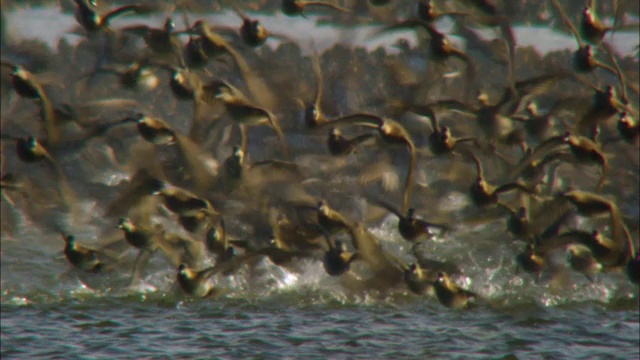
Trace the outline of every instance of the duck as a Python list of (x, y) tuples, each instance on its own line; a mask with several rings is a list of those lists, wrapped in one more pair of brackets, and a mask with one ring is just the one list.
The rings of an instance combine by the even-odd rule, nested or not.
[(456, 309), (464, 309), (469, 308), (473, 299), (477, 298), (477, 295), (473, 292), (463, 289), (449, 278), (447, 274), (443, 272), (439, 272), (436, 276), (436, 279), (433, 284), (436, 295), (440, 303), (447, 308)]

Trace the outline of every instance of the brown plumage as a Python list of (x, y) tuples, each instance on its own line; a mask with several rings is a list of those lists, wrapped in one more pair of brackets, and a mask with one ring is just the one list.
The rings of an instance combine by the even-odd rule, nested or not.
[(638, 122), (633, 119), (630, 115), (623, 111), (620, 115), (617, 125), (617, 129), (623, 140), (628, 143), (636, 145), (640, 144), (640, 126)]
[(327, 8), (337, 11), (345, 13), (349, 13), (351, 11), (349, 9), (336, 5), (330, 2), (320, 1), (293, 0), (292, 0), (282, 0), (281, 6), (281, 10), (285, 15), (290, 16), (295, 16), (300, 15), (306, 18), (305, 9), (309, 6), (315, 6)]
[(346, 249), (346, 245), (340, 241), (336, 241), (334, 246), (331, 241), (327, 241), (329, 244), (329, 250), (326, 251), (323, 260), (323, 265), (326, 272), (332, 276), (339, 276), (350, 270), (351, 263), (359, 257), (357, 253), (350, 252)]
[(429, 290), (433, 287), (433, 282), (434, 280), (429, 272), (424, 269), (418, 264), (413, 263), (407, 266), (404, 271), (404, 280), (409, 290), (418, 295), (423, 295), (427, 294)]
[(503, 38), (507, 46), (508, 56), (508, 77), (509, 87), (513, 89), (515, 86), (515, 67), (516, 39), (511, 24), (510, 17), (498, 8), (493, 0), (461, 0), (465, 12), (471, 13), (466, 17), (485, 26), (498, 27)]
[(444, 126), (440, 126), (437, 116), (431, 107), (427, 105), (423, 106), (413, 105), (415, 106), (410, 107), (410, 111), (422, 116), (426, 116), (429, 120), (433, 131), (432, 132), (429, 137), (429, 148), (433, 154), (437, 156), (454, 152), (456, 145), (466, 142), (472, 142), (477, 145), (477, 139), (474, 137), (469, 137), (457, 138), (452, 135), (450, 128)]
[(579, 230), (569, 230), (551, 238), (540, 241), (540, 246), (547, 248), (560, 248), (572, 244), (581, 244), (589, 249), (594, 259), (604, 267), (609, 269), (614, 268), (619, 268), (625, 266), (630, 255), (623, 238), (615, 239), (606, 237), (599, 231), (595, 230), (590, 232)]
[(599, 44), (603, 39), (607, 32), (613, 30), (613, 28), (605, 25), (597, 18), (592, 9), (588, 7), (584, 7), (582, 13), (582, 18), (580, 24), (580, 33), (582, 37), (588, 42), (594, 44)]
[(239, 31), (241, 37), (245, 44), (251, 47), (258, 47), (264, 44), (270, 36), (274, 35), (261, 24), (259, 20), (253, 19), (251, 18), (234, 3), (228, 3), (233, 10), (243, 21)]
[(262, 125), (267, 124), (274, 130), (281, 144), (283, 153), (288, 156), (289, 151), (284, 134), (281, 129), (277, 117), (270, 111), (252, 104), (239, 90), (227, 82), (223, 81), (215, 81), (212, 85), (215, 92), (215, 96), (220, 99), (224, 103), (226, 111), (235, 123), (250, 126)]
[(573, 217), (574, 211), (570, 204), (563, 204), (553, 200), (542, 203), (535, 207), (531, 207), (521, 206), (515, 210), (504, 204), (500, 203), (497, 204), (507, 210), (508, 216), (506, 223), (508, 231), (517, 239), (525, 241), (529, 241), (533, 239), (546, 239), (557, 235), (564, 224)]
[(347, 230), (353, 227), (353, 222), (345, 218), (342, 214), (335, 210), (330, 207), (326, 201), (322, 200), (317, 203), (317, 208), (316, 206), (318, 224), (322, 227), (327, 234), (328, 235), (338, 231), (346, 229)]
[(97, 13), (95, 7), (90, 0), (74, 0), (76, 4), (75, 18), (84, 29), (89, 32), (94, 32), (102, 30), (108, 30), (110, 25), (110, 21), (116, 17), (120, 16), (127, 13), (133, 12), (137, 14), (143, 14), (154, 10), (154, 7), (149, 5), (128, 5), (116, 8), (102, 15)]
[(629, 260), (626, 267), (626, 272), (628, 277), (630, 281), (636, 284), (640, 283), (640, 253), (635, 253)]
[(572, 244), (567, 247), (567, 262), (572, 269), (584, 275), (589, 281), (594, 282), (594, 275), (602, 270), (602, 265), (594, 259), (592, 252), (588, 247), (580, 244)]
[(162, 199), (166, 208), (172, 212), (177, 214), (180, 216), (196, 216), (201, 210), (211, 214), (217, 214), (215, 207), (206, 199), (198, 196), (190, 191), (186, 189), (175, 186), (165, 182), (160, 190), (156, 192)]
[(464, 309), (470, 306), (470, 300), (477, 297), (477, 295), (470, 291), (463, 289), (451, 280), (449, 278), (446, 273), (440, 272), (437, 275), (434, 285), (435, 292), (438, 299), (441, 304), (448, 308), (457, 309)]
[[(564, 11), (563, 7), (559, 4), (558, 0), (552, 0), (561, 17), (572, 33), (578, 44), (578, 48), (573, 55), (573, 67), (576, 72), (583, 73), (591, 72), (592, 71), (599, 67), (609, 71), (612, 75), (617, 75), (617, 71), (612, 67), (599, 61), (594, 57), (593, 48), (589, 45), (583, 43), (582, 38), (579, 33)], [(589, 40), (587, 41), (591, 42), (593, 41)]]
[(411, 137), (406, 129), (399, 123), (393, 120), (366, 113), (359, 113), (348, 115), (332, 121), (331, 124), (335, 126), (345, 125), (349, 124), (375, 128), (383, 142), (392, 145), (402, 145), (408, 150), (410, 159), (404, 186), (402, 208), (405, 212), (409, 205), (409, 200), (413, 184), (413, 175), (415, 171), (416, 161), (416, 148)]
[(355, 151), (356, 146), (370, 139), (375, 136), (372, 134), (366, 134), (360, 135), (350, 139), (347, 139), (338, 128), (332, 128), (329, 132), (327, 140), (327, 147), (332, 156), (338, 156), (349, 155)]
[(397, 24), (391, 25), (383, 28), (380, 32), (385, 32), (403, 29), (420, 27), (426, 30), (430, 34), (429, 45), (431, 52), (431, 56), (437, 63), (442, 63), (451, 58), (457, 58), (466, 63), (466, 80), (465, 87), (468, 95), (475, 80), (476, 72), (475, 62), (465, 53), (454, 46), (446, 35), (440, 32), (430, 24), (421, 20), (407, 20)]
[(101, 272), (105, 268), (105, 264), (102, 261), (97, 251), (83, 246), (77, 243), (73, 235), (66, 235), (62, 233), (62, 238), (65, 242), (64, 254), (70, 264), (82, 270), (97, 273)]
[(218, 259), (215, 265), (199, 271), (195, 269), (187, 264), (183, 263), (178, 266), (176, 278), (178, 284), (184, 293), (190, 296), (202, 298), (212, 296), (217, 293), (217, 289), (213, 287), (209, 280), (218, 273), (222, 273), (227, 275), (231, 273), (252, 257), (245, 256), (235, 256), (225, 259)]
[(326, 117), (321, 109), (322, 95), (324, 88), (323, 77), (318, 55), (315, 52), (311, 57), (311, 61), (314, 78), (316, 84), (313, 103), (307, 106), (302, 100), (298, 100), (304, 109), (304, 121), (308, 128), (313, 129), (317, 128), (319, 126), (330, 122), (331, 120)]
[(179, 63), (181, 62), (180, 55), (181, 43), (174, 32), (175, 28), (175, 24), (171, 18), (166, 18), (163, 27), (159, 29), (147, 26), (148, 25), (133, 25), (122, 28), (121, 31), (139, 36), (143, 38), (145, 43), (154, 53), (161, 54), (175, 54)]
[(19, 159), (27, 164), (42, 162), (46, 163), (50, 168), (55, 178), (55, 184), (62, 200), (65, 206), (69, 208), (72, 212), (72, 217), (76, 217), (78, 209), (76, 199), (76, 195), (69, 183), (67, 176), (58, 162), (51, 154), (47, 148), (49, 141), (41, 141), (31, 135), (25, 138), (21, 137), (13, 137), (2, 133), (3, 140), (8, 140), (15, 141), (16, 153)]
[(445, 224), (440, 224), (432, 223), (416, 217), (415, 210), (414, 208), (409, 208), (405, 214), (404, 214), (388, 203), (381, 200), (376, 200), (372, 203), (377, 206), (380, 206), (392, 213), (398, 218), (398, 231), (404, 239), (410, 242), (418, 242), (424, 238), (433, 236), (430, 230), (432, 228), (437, 228), (441, 231), (445, 231), (449, 230), (449, 226)]
[(516, 255), (516, 274), (521, 267), (525, 272), (534, 274), (537, 283), (539, 281), (541, 273), (545, 268), (547, 264), (546, 258), (546, 254), (538, 249), (534, 241), (530, 241), (527, 245), (524, 251)]
[(534, 192), (523, 184), (516, 182), (512, 182), (497, 186), (488, 183), (485, 178), (484, 175), (481, 162), (477, 156), (470, 152), (466, 152), (474, 161), (476, 166), (477, 178), (471, 186), (469, 190), (470, 197), (476, 206), (483, 207), (495, 204), (499, 202), (498, 195), (509, 191), (516, 190), (529, 194), (534, 194)]
[(98, 68), (95, 72), (87, 75), (91, 77), (98, 73), (109, 73), (117, 75), (119, 84), (124, 88), (136, 91), (141, 91), (143, 92), (150, 91), (156, 88), (159, 82), (159, 79), (155, 72), (156, 67), (151, 64), (148, 58), (144, 58), (127, 65), (115, 64), (109, 64)]
[(589, 192), (577, 190), (570, 190), (559, 193), (556, 197), (560, 200), (568, 200), (575, 208), (579, 215), (590, 217), (606, 214), (609, 216), (609, 226), (611, 233), (611, 239), (617, 244), (623, 244), (626, 238), (626, 244), (629, 254), (635, 253), (636, 249), (628, 229), (623, 220), (620, 210), (614, 202), (601, 195)]
[(38, 100), (42, 110), (42, 117), (45, 127), (47, 141), (51, 144), (57, 144), (62, 140), (58, 129), (56, 125), (55, 112), (52, 104), (50, 100), (36, 76), (25, 69), (21, 66), (2, 61), (2, 66), (6, 66), (12, 68), (11, 78), (11, 82), (14, 89), (19, 95), (26, 98)]
[(176, 145), (181, 156), (186, 163), (195, 185), (198, 192), (202, 192), (206, 190), (211, 180), (211, 174), (202, 166), (201, 150), (199, 146), (187, 136), (175, 130), (164, 120), (156, 117), (149, 116), (143, 113), (139, 113), (133, 117), (127, 118), (122, 122), (135, 122), (141, 137), (152, 144), (165, 146)]
[(559, 160), (567, 160), (566, 156), (557, 156), (557, 153), (568, 148), (576, 161), (580, 163), (596, 163), (600, 165), (602, 170), (600, 179), (596, 187), (597, 192), (603, 187), (606, 178), (607, 164), (607, 160), (599, 144), (585, 137), (579, 135), (575, 135), (570, 132), (565, 132), (565, 134), (560, 136), (554, 136), (546, 140), (536, 147), (533, 152), (523, 158), (520, 162), (512, 171), (512, 178), (539, 162), (550, 156), (554, 156)]
[(453, 11), (442, 11), (437, 8), (434, 1), (428, 0), (419, 0), (417, 6), (417, 14), (420, 19), (428, 23), (431, 23), (435, 21), (444, 16), (459, 17), (467, 16), (468, 13)]
[(238, 68), (252, 96), (261, 107), (270, 108), (275, 108), (277, 105), (277, 99), (273, 93), (261, 77), (254, 73), (247, 62), (241, 54), (237, 51), (220, 35), (216, 33), (208, 26), (206, 22), (199, 20), (186, 32), (199, 36), (198, 41), (193, 43), (193, 50), (198, 52), (201, 51), (206, 55), (212, 58), (218, 57), (224, 54), (229, 54)]
[(487, 93), (483, 91), (479, 91), (477, 97), (478, 105), (468, 105), (456, 100), (442, 100), (430, 104), (430, 107), (435, 110), (445, 109), (451, 111), (455, 111), (475, 120), (480, 128), (489, 140), (503, 139), (509, 135), (513, 129), (513, 122), (510, 118), (518, 108), (523, 99), (529, 98), (543, 94), (549, 90), (557, 82), (570, 76), (568, 72), (554, 72), (537, 76), (515, 82), (513, 89), (509, 87), (505, 87), (499, 100), (492, 104)]
[[(635, 116), (639, 113), (633, 109), (627, 103), (624, 81), (621, 77), (622, 98), (618, 96), (618, 92), (615, 87), (611, 85), (606, 85), (602, 89), (589, 82), (584, 80), (578, 80), (583, 84), (593, 90), (593, 94), (590, 105), (582, 113), (577, 122), (577, 130), (582, 133), (587, 133), (592, 139), (596, 136), (600, 125), (605, 124), (607, 121), (620, 112), (627, 112)], [(582, 106), (584, 107), (584, 101)]]

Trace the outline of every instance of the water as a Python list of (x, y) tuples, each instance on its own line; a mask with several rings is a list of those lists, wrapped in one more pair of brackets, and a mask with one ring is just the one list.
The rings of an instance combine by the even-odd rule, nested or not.
[[(326, 26), (308, 26), (314, 24), (318, 17), (310, 15), (308, 19), (288, 17), (280, 13), (273, 15), (262, 15), (256, 12), (250, 15), (262, 22), (271, 31), (277, 34), (283, 34), (295, 41), (308, 53), (310, 49), (311, 39), (318, 51), (322, 51), (337, 43), (366, 46), (370, 51), (382, 45), (393, 51), (390, 45), (399, 37), (407, 38), (413, 45), (417, 41), (413, 32), (408, 30), (371, 37), (373, 31), (380, 27), (376, 25), (362, 26), (345, 37), (345, 28)], [(72, 14), (62, 15), (58, 9), (44, 8), (17, 8), (7, 18), (8, 35), (20, 38), (41, 40), (54, 47), (62, 37), (73, 43), (78, 40), (79, 36), (69, 33), (77, 26)], [(548, 27), (540, 26), (514, 26), (514, 33), (518, 46), (526, 47), (532, 46), (542, 53), (575, 47), (576, 41), (566, 33), (559, 33)], [(635, 54), (638, 36), (636, 32), (627, 30), (618, 32), (608, 38), (616, 50), (624, 55)], [(237, 27), (241, 22), (233, 12), (227, 11), (211, 15), (190, 15), (190, 19), (202, 19), (217, 26)], [(126, 26), (136, 24), (155, 26), (165, 20), (165, 15), (151, 14), (144, 17), (130, 16), (114, 19), (114, 26)], [(437, 23), (438, 29), (444, 32), (450, 31), (453, 25), (452, 21), (445, 17)], [(478, 29), (483, 39), (493, 36), (492, 30)], [(32, 26), (35, 22), (48, 30), (35, 34), (37, 27)], [(268, 41), (267, 45), (273, 46), (279, 43), (277, 38)], [(459, 37), (451, 36), (456, 41), (462, 41)], [(176, 23), (182, 25), (176, 18)]]
[[(479, 294), (486, 302), (469, 311), (452, 311), (441, 306), (433, 296), (417, 297), (403, 290), (384, 293), (347, 291), (341, 280), (327, 276), (319, 263), (305, 262), (295, 274), (265, 262), (259, 266), (264, 271), (253, 277), (245, 271), (229, 279), (216, 276), (213, 280), (223, 293), (213, 298), (204, 300), (185, 298), (174, 291), (175, 272), (161, 257), (155, 257), (140, 286), (128, 287), (128, 269), (103, 276), (92, 276), (70, 270), (61, 252), (62, 240), (55, 234), (41, 232), (33, 227), (29, 219), (3, 207), (3, 216), (15, 217), (16, 229), (2, 232), (1, 265), (1, 353), (3, 358), (108, 358), (125, 357), (148, 358), (345, 358), (382, 359), (427, 358), (492, 359), (515, 356), (521, 359), (638, 359), (640, 335), (637, 286), (630, 284), (623, 273), (600, 274), (592, 284), (575, 272), (565, 285), (555, 286), (547, 282), (535, 283), (529, 274), (514, 274), (513, 254), (522, 246), (506, 241), (503, 224), (460, 228), (455, 234), (423, 244), (426, 253), (457, 262), (465, 272), (456, 281)], [(39, 37), (52, 45), (74, 24), (71, 17), (60, 15), (57, 9), (17, 10), (7, 16), (12, 36), (30, 38), (29, 27), (36, 23), (50, 29)], [(520, 45), (536, 44), (543, 53), (572, 46), (574, 40), (548, 29), (518, 28), (516, 34)], [(396, 235), (394, 219), (390, 217), (372, 230), (381, 240), (384, 247), (399, 254), (408, 252), (408, 245)], [(330, 27), (322, 27), (313, 32), (315, 45), (321, 50), (329, 47), (340, 38), (340, 32)], [(638, 42), (637, 33), (616, 34), (614, 43), (622, 53), (629, 54)], [(78, 238), (89, 244), (96, 241), (96, 227), (75, 229)], [(620, 207), (637, 218), (637, 190)], [(275, 32), (286, 30), (282, 15), (271, 20), (265, 16), (267, 26)], [(286, 18), (287, 26), (304, 27), (307, 20)], [(370, 45), (391, 44), (397, 36), (380, 38)], [(82, 205), (91, 216), (100, 217), (90, 202)], [(117, 19), (117, 26), (140, 21), (135, 18)], [(304, 40), (309, 32), (294, 32)], [(361, 34), (355, 37), (361, 42), (367, 35)]]
[[(510, 354), (522, 359), (554, 359), (581, 358), (638, 359), (638, 288), (631, 285), (622, 273), (601, 274), (593, 285), (578, 274), (572, 274), (574, 284), (564, 289), (553, 289), (547, 284), (536, 285), (529, 274), (514, 275), (511, 251), (495, 249), (496, 256), (474, 256), (471, 263), (460, 262), (466, 275), (456, 279), (489, 300), (490, 304), (466, 311), (454, 311), (442, 307), (434, 297), (419, 297), (402, 291), (387, 294), (347, 292), (336, 278), (327, 277), (319, 263), (305, 263), (302, 273), (292, 274), (265, 264), (267, 272), (250, 286), (245, 274), (230, 280), (215, 277), (214, 283), (225, 291), (221, 296), (204, 300), (185, 298), (174, 291), (174, 270), (157, 256), (142, 284), (133, 288), (127, 288), (128, 268), (104, 278), (71, 271), (61, 253), (62, 242), (56, 235), (24, 232), (15, 237), (3, 236), (1, 278), (2, 358), (112, 358), (116, 357), (227, 358), (255, 357), (269, 359), (311, 357), (350, 358), (499, 358)], [(453, 258), (465, 255), (469, 243), (453, 237), (427, 245), (438, 255), (438, 249), (448, 249)], [(389, 248), (404, 247), (388, 222), (374, 230)]]
[(222, 299), (177, 304), (162, 299), (144, 300), (135, 297), (119, 299), (68, 300), (61, 304), (45, 306), (26, 306), (21, 309), (3, 310), (3, 356), (19, 358), (48, 357), (87, 358), (139, 357), (238, 358), (255, 357), (268, 359), (311, 357), (354, 358), (496, 358), (511, 354), (527, 359), (548, 358), (590, 358), (637, 359), (637, 315), (629, 311), (615, 311), (598, 305), (585, 303), (569, 309), (525, 307), (511, 314), (485, 311), (461, 312), (442, 311), (436, 304), (421, 301), (397, 306), (389, 304), (356, 304), (328, 303), (300, 304), (300, 298), (312, 294), (284, 292), (270, 297), (252, 300)]

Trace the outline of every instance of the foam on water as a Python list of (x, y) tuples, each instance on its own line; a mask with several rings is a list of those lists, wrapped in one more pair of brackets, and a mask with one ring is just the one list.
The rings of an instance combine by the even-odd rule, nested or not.
[[(596, 301), (605, 304), (636, 297), (638, 289), (629, 283), (623, 273), (613, 273), (599, 274), (593, 284), (582, 276), (565, 269), (553, 279), (544, 278), (537, 284), (531, 275), (524, 273), (515, 274), (515, 263), (512, 255), (522, 244), (505, 243), (494, 247), (493, 251), (483, 253), (468, 242), (468, 237), (475, 237), (478, 231), (485, 233), (490, 225), (484, 225), (482, 230), (477, 227), (458, 229), (455, 236), (449, 235), (434, 241), (424, 241), (421, 248), (427, 256), (442, 260), (453, 260), (461, 266), (464, 274), (452, 277), (460, 285), (473, 291), (497, 306), (516, 306), (520, 304), (536, 303), (541, 306), (553, 306)], [(50, 304), (70, 299), (132, 295), (155, 299), (175, 296), (175, 272), (159, 254), (151, 261), (149, 273), (137, 284), (132, 287), (127, 285), (130, 273), (128, 267), (107, 275), (86, 274), (70, 268), (64, 259), (53, 255), (52, 249), (60, 249), (54, 244), (47, 244), (58, 240), (27, 238), (20, 242), (3, 237), (3, 285), (2, 304), (21, 305)], [(327, 275), (320, 262), (302, 261), (295, 272), (276, 266), (266, 258), (257, 267), (261, 269), (257, 277), (247, 273), (246, 267), (238, 274), (228, 279), (222, 276), (213, 277), (213, 283), (227, 294), (233, 294), (241, 297), (248, 291), (257, 296), (276, 296), (280, 292), (303, 292), (311, 287), (329, 297), (336, 296), (335, 301), (342, 301), (346, 298), (359, 302), (381, 301), (402, 294), (418, 302), (425, 301), (419, 297), (411, 295), (402, 287), (383, 294), (366, 294), (364, 298), (354, 297), (338, 280)], [(395, 233), (396, 220), (387, 217), (381, 226), (371, 229), (385, 248), (395, 255), (402, 256), (408, 252), (410, 246)], [(36, 255), (31, 253), (35, 242), (47, 248)], [(29, 253), (30, 261), (25, 265), (23, 257), (12, 255), (17, 253)], [(51, 288), (51, 279), (56, 284)]]

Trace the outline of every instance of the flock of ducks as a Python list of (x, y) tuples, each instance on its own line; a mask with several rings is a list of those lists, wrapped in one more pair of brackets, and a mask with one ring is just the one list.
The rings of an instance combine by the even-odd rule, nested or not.
[[(423, 245), (435, 238), (453, 242), (459, 229), (505, 220), (509, 241), (521, 242), (521, 252), (513, 254), (514, 263), (537, 283), (545, 271), (553, 272), (552, 254), (565, 252), (567, 266), (592, 281), (598, 273), (621, 270), (637, 285), (640, 256), (637, 248), (638, 213), (628, 214), (615, 201), (638, 197), (638, 59), (620, 59), (605, 39), (616, 28), (603, 25), (595, 15), (596, 4), (588, 4), (576, 23), (557, 0), (547, 2), (560, 25), (568, 27), (576, 39), (579, 48), (551, 66), (531, 65), (541, 75), (517, 81), (517, 72), (537, 57), (517, 45), (507, 13), (487, 0), (414, 1), (410, 10), (414, 15), (382, 25), (370, 38), (408, 29), (416, 31), (417, 47), (400, 38), (396, 53), (337, 45), (320, 54), (313, 48), (308, 57), (284, 34), (273, 34), (231, 0), (217, 5), (229, 8), (239, 16), (240, 29), (217, 27), (202, 20), (191, 22), (184, 11), (155, 3), (111, 8), (100, 0), (75, 0), (76, 34), (83, 36), (75, 48), (62, 40), (56, 54), (23, 44), (3, 43), (2, 80), (2, 235), (13, 233), (19, 212), (50, 236), (64, 239), (64, 253), (71, 266), (90, 273), (106, 273), (133, 267), (132, 282), (138, 282), (150, 258), (160, 252), (175, 266), (177, 284), (188, 296), (205, 297), (217, 293), (210, 279), (258, 267), (264, 258), (293, 272), (302, 259), (320, 260), (329, 276), (341, 277), (346, 287), (364, 291), (408, 290), (419, 295), (434, 294), (445, 307), (466, 308), (477, 295), (451, 280), (462, 271), (454, 263), (425, 255)], [(377, 14), (403, 8), (394, 1), (369, 1), (370, 16), (350, 1), (284, 1), (280, 9), (286, 16), (307, 16), (317, 10), (330, 16), (324, 21), (375, 23)], [(498, 37), (487, 41), (467, 37), (468, 49), (485, 49), (494, 55), (476, 57), (459, 49), (437, 25), (443, 16), (452, 19), (460, 34), (473, 34), (471, 27), (493, 29)], [(397, 217), (397, 231), (411, 249), (405, 258), (392, 253), (369, 229), (390, 213)], [(186, 27), (180, 31), (170, 16), (157, 28), (146, 25), (118, 27), (116, 19), (127, 14), (142, 15), (160, 11), (181, 14)], [(97, 238), (112, 237), (91, 248), (69, 231), (88, 226), (100, 229)], [(469, 201), (460, 212), (439, 209), (450, 191), (467, 193)], [(135, 261), (128, 266), (124, 245), (139, 250)], [(276, 51), (264, 45), (272, 37), (281, 43)]]

